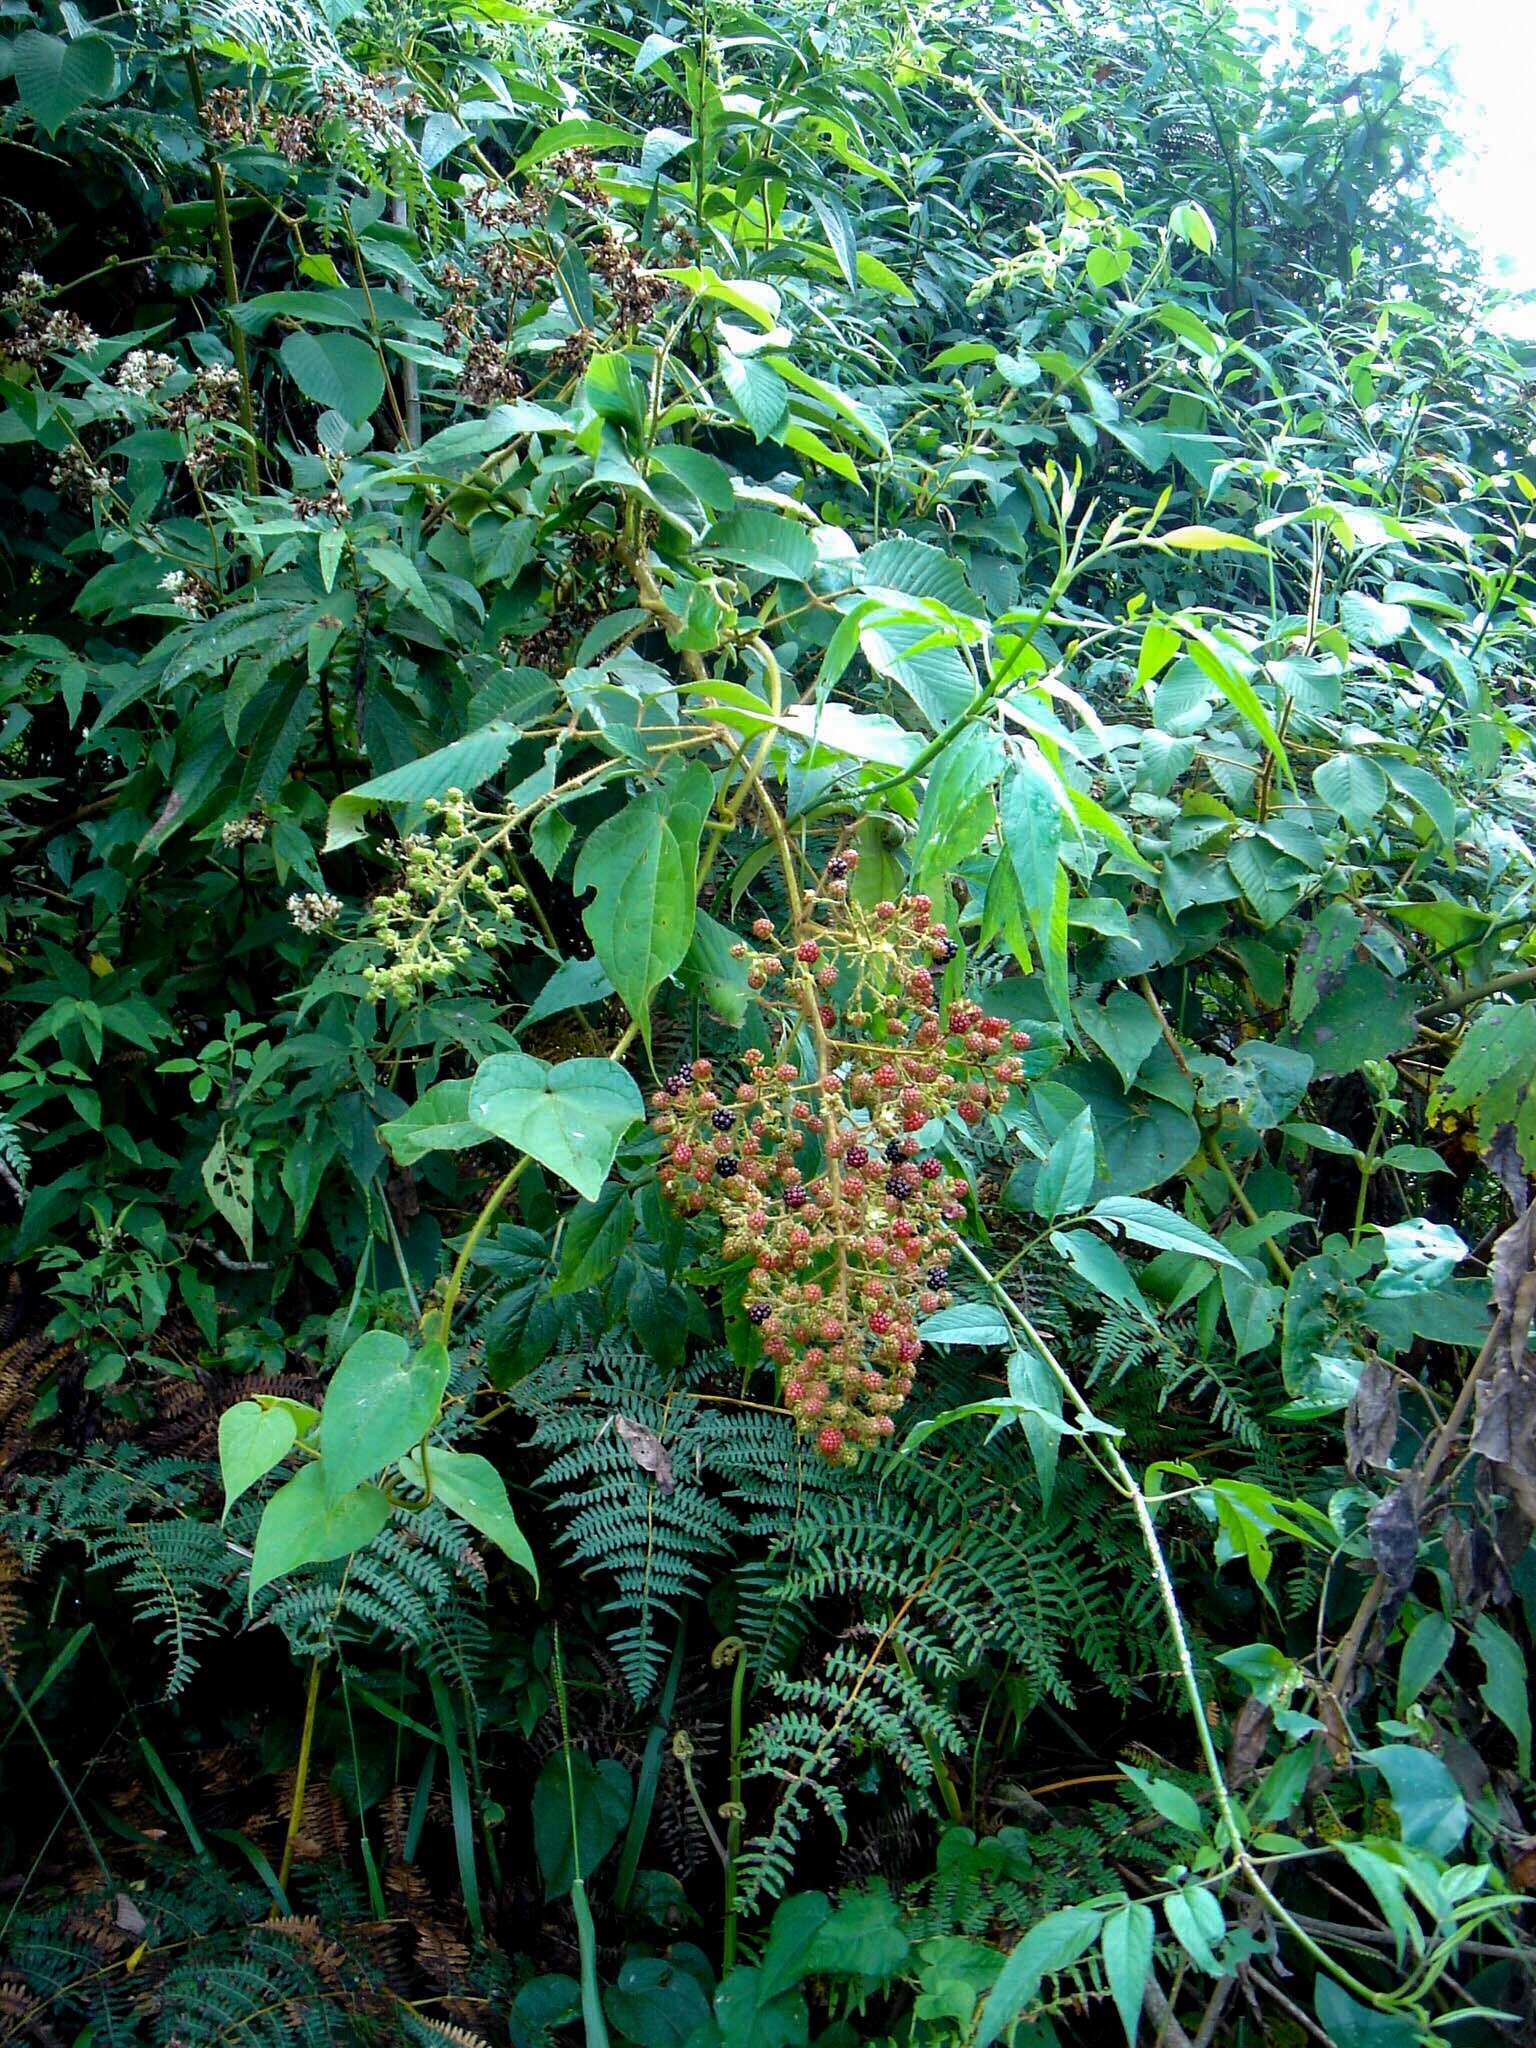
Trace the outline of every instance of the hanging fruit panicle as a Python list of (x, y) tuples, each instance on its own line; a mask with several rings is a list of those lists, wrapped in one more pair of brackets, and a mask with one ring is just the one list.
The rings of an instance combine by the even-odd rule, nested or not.
[(752, 1261), (744, 1305), (779, 1376), (782, 1401), (828, 1461), (846, 1466), (893, 1429), (922, 1352), (917, 1323), (949, 1303), (949, 1260), (965, 1186), (928, 1147), (949, 1115), (976, 1126), (1020, 1078), (1029, 1036), (963, 998), (943, 1004), (935, 977), (959, 952), (925, 894), (860, 906), (848, 894), (857, 854), (850, 850), (829, 860), (819, 888), (805, 891), (787, 940), (763, 917), (751, 927), (756, 946), (737, 945), (756, 999), (772, 1020), (778, 1057), (749, 1048), (733, 1081), (702, 1058), (672, 1074), (652, 1099), (653, 1126), (663, 1141), (660, 1185), (682, 1214), (716, 1219), (726, 1261)]

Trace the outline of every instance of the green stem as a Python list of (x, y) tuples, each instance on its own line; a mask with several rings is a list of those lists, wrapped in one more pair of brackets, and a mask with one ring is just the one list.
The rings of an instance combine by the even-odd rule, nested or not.
[(1352, 1247), (1358, 1245), (1364, 1227), (1366, 1203), (1376, 1156), (1386, 1125), (1387, 1112), (1384, 1105), (1378, 1112), (1367, 1149), (1361, 1160), (1359, 1172), (1359, 1182), (1353, 1218), (1350, 1242)]
[(316, 1720), (321, 1667), (321, 1660), (317, 1657), (311, 1660), (304, 1717), (284, 1845), (278, 1875), (279, 1890), (287, 1891), (297, 1842), (302, 1823)]

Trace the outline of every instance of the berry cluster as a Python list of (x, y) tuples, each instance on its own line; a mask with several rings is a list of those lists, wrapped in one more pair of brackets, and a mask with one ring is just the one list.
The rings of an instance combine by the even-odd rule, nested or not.
[(819, 889), (804, 892), (790, 939), (781, 942), (767, 918), (752, 926), (758, 946), (735, 949), (779, 1040), (777, 1058), (749, 1048), (733, 1083), (703, 1059), (672, 1074), (652, 1099), (653, 1125), (663, 1142), (660, 1184), (682, 1213), (717, 1220), (727, 1261), (751, 1261), (744, 1304), (780, 1377), (781, 1399), (829, 1462), (845, 1465), (894, 1429), (893, 1416), (909, 1395), (921, 1350), (917, 1322), (949, 1303), (948, 1266), (965, 1185), (925, 1143), (947, 1116), (975, 1125), (1020, 1081), (1028, 1036), (962, 998), (944, 1003), (935, 976), (958, 950), (924, 894), (862, 906), (848, 894), (857, 856), (850, 850), (829, 860)]

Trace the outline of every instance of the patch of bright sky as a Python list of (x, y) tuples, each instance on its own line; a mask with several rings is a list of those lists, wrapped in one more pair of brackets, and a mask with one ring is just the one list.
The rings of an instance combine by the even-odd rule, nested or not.
[[(1445, 208), (1483, 253), (1490, 283), (1516, 292), (1536, 291), (1536, 0), (1267, 0), (1268, 12), (1310, 17), (1313, 39), (1326, 42), (1337, 38), (1352, 62), (1370, 62), (1385, 46), (1399, 52), (1413, 69), (1445, 56), (1452, 81), (1452, 119), (1466, 146), (1466, 156), (1445, 174), (1442, 192)], [(1510, 310), (1509, 323), (1527, 333), (1536, 332), (1536, 305)]]

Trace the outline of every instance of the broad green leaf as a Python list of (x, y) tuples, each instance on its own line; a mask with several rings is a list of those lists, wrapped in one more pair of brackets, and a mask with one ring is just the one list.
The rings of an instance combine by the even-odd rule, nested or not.
[(1027, 756), (1013, 762), (1002, 783), (998, 811), (1005, 845), (1026, 911), (1032, 920), (1048, 916), (1052, 904), (1063, 833), (1063, 800), (1058, 784), (1039, 761)]
[(1173, 1211), (1139, 1197), (1113, 1196), (1099, 1201), (1091, 1212), (1093, 1219), (1120, 1231), (1133, 1240), (1154, 1247), (1191, 1254), (1247, 1273), (1242, 1261), (1224, 1249), (1210, 1234)]
[(1032, 1347), (1021, 1346), (1012, 1353), (1006, 1365), (1010, 1396), (1018, 1405), (1016, 1418), (1028, 1444), (1040, 1489), (1042, 1507), (1049, 1509), (1058, 1463), (1061, 1429), (1063, 1410), (1063, 1396), (1060, 1384), (1042, 1357)]
[(1490, 1004), (1477, 1011), (1464, 1037), (1433, 1090), (1429, 1109), (1432, 1117), (1470, 1109), (1475, 1112), (1479, 1137), (1484, 1147), (1491, 1145), (1497, 1132), (1507, 1125), (1527, 1172), (1536, 1171), (1536, 1089), (1530, 1085), (1530, 1076), (1536, 1072), (1536, 1001), (1516, 1004)]
[(1047, 1975), (1066, 1968), (1081, 1956), (1098, 1936), (1105, 1915), (1096, 1907), (1074, 1906), (1052, 1913), (1027, 1932), (1011, 1952), (983, 2008), (975, 2048), (992, 2048), (1035, 2000)]
[(254, 1545), (248, 1599), (271, 1582), (307, 1564), (332, 1561), (366, 1546), (384, 1527), (391, 1511), (382, 1489), (364, 1484), (338, 1498), (327, 1491), (320, 1463), (312, 1461), (275, 1492), (264, 1509)]
[(412, 1166), (432, 1152), (461, 1150), (486, 1142), (489, 1134), (469, 1119), (470, 1082), (462, 1079), (436, 1083), (425, 1091), (401, 1116), (379, 1125), (377, 1135), (400, 1167)]
[(1120, 1768), (1158, 1813), (1173, 1825), (1189, 1833), (1198, 1835), (1204, 1832), (1199, 1805), (1186, 1790), (1166, 1779), (1155, 1776), (1140, 1767), (1122, 1762)]
[(1151, 1908), (1140, 1901), (1132, 1901), (1106, 1916), (1100, 1933), (1101, 1950), (1111, 1994), (1131, 2048), (1135, 2047), (1146, 1984), (1152, 1972), (1156, 1921)]
[(1485, 1676), (1477, 1691), (1484, 1704), (1512, 1735), (1516, 1745), (1518, 1767), (1523, 1778), (1530, 1775), (1532, 1742), (1531, 1685), (1524, 1655), (1514, 1637), (1485, 1610), (1474, 1621), (1471, 1633), (1473, 1644), (1484, 1664)]
[(1368, 1291), (1374, 1299), (1388, 1299), (1436, 1292), (1469, 1254), (1469, 1248), (1454, 1229), (1419, 1216), (1397, 1224), (1373, 1226), (1386, 1252), (1386, 1268), (1374, 1279)]
[(958, 1302), (926, 1318), (919, 1327), (924, 1342), (982, 1347), (999, 1347), (1012, 1342), (1013, 1333), (1009, 1321), (1000, 1310), (989, 1303)]
[(1384, 2012), (1359, 2002), (1341, 1986), (1319, 1971), (1315, 1982), (1314, 2005), (1323, 2035), (1333, 2048), (1418, 2048), (1425, 2037), (1414, 2021), (1402, 2012)]
[(527, 1054), (493, 1054), (475, 1074), (470, 1100), (470, 1120), (557, 1173), (588, 1200), (597, 1199), (624, 1134), (644, 1113), (644, 1101), (633, 1078), (616, 1062), (582, 1057), (551, 1066)]
[(1391, 645), (1413, 629), (1412, 614), (1403, 605), (1384, 602), (1361, 591), (1345, 592), (1339, 603), (1339, 619), (1350, 638), (1372, 648)]
[(1215, 1951), (1225, 1932), (1225, 1921), (1220, 1903), (1211, 1892), (1196, 1884), (1189, 1884), (1164, 1898), (1164, 1912), (1169, 1928), (1196, 1967), (1212, 1977), (1221, 1977), (1223, 1966)]
[(657, 987), (687, 958), (695, 923), (695, 877), (699, 832), (685, 819), (672, 816), (663, 793), (651, 790), (602, 822), (584, 843), (573, 874), (577, 893), (595, 892), (581, 915), (596, 955), (649, 1043), (649, 1003)]
[(595, 356), (589, 364), (583, 380), (582, 390), (587, 402), (600, 417), (637, 435), (644, 429), (647, 409), (646, 393), (626, 355), (613, 351)]
[(1467, 1807), (1447, 1766), (1428, 1750), (1401, 1743), (1360, 1751), (1360, 1759), (1382, 1771), (1397, 1813), (1404, 1843), (1445, 1859), (1459, 1846), (1468, 1825)]
[(799, 522), (761, 507), (744, 505), (715, 523), (704, 537), (702, 548), (753, 572), (803, 582), (813, 574), (817, 559), (815, 545), (807, 528)]
[[(490, 1461), (480, 1455), (434, 1446), (429, 1451), (427, 1467), (434, 1497), (498, 1547), (509, 1559), (527, 1572), (537, 1590), (540, 1579), (532, 1551), (512, 1511), (505, 1482)], [(426, 1482), (419, 1450), (413, 1452), (401, 1463), (405, 1474), (420, 1487)]]
[(330, 807), (324, 852), (336, 851), (363, 837), (368, 811), (381, 806), (418, 805), (429, 799), (442, 799), (452, 788), (471, 793), (497, 773), (521, 735), (511, 723), (492, 721), (459, 740), (346, 791), (334, 799)]
[(1084, 1207), (1096, 1177), (1096, 1141), (1091, 1111), (1085, 1107), (1053, 1144), (1036, 1179), (1033, 1196), (1034, 1212), (1045, 1221), (1052, 1221), (1060, 1214)]
[(1089, 1039), (1100, 1048), (1116, 1068), (1129, 1091), (1145, 1063), (1161, 1039), (1161, 1027), (1149, 1004), (1139, 995), (1125, 988), (1113, 991), (1103, 1003), (1080, 1001), (1074, 1009), (1075, 1020)]
[(109, 96), (115, 78), (115, 61), (110, 43), (101, 35), (85, 34), (69, 40), (27, 28), (10, 46), (12, 70), (22, 108), (50, 137), (86, 105)]
[(1363, 831), (1377, 815), (1385, 803), (1389, 792), (1387, 779), (1381, 768), (1367, 757), (1356, 754), (1340, 754), (1323, 763), (1313, 772), (1313, 785), (1319, 797), (1357, 831)]
[(565, 1897), (578, 1877), (587, 1882), (619, 1840), (629, 1816), (633, 1795), (629, 1773), (620, 1762), (607, 1757), (596, 1763), (580, 1749), (555, 1750), (545, 1762), (533, 1791), (533, 1837), (535, 1853), (549, 1901)]
[(376, 350), (366, 341), (342, 332), (331, 331), (318, 334), (290, 332), (278, 351), (285, 370), (306, 397), (355, 425), (368, 420), (383, 400), (385, 374)]
[(449, 1355), (441, 1344), (429, 1344), (413, 1352), (406, 1340), (394, 1332), (372, 1331), (355, 1341), (344, 1355), (327, 1388), (319, 1434), (322, 1468), (328, 1499), (338, 1500), (397, 1460), (423, 1439), (438, 1419), (450, 1371)]
[(1455, 1641), (1455, 1627), (1445, 1615), (1432, 1611), (1421, 1615), (1404, 1645), (1399, 1663), (1395, 1705), (1396, 1717), (1401, 1720), (1443, 1668)]
[(220, 1470), (225, 1493), (224, 1520), (237, 1500), (254, 1484), (281, 1463), (297, 1439), (298, 1431), (293, 1415), (280, 1406), (266, 1406), (254, 1400), (242, 1400), (225, 1409), (219, 1420), (218, 1439)]

